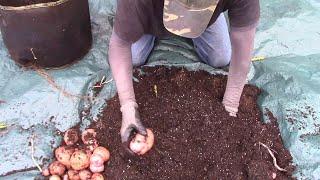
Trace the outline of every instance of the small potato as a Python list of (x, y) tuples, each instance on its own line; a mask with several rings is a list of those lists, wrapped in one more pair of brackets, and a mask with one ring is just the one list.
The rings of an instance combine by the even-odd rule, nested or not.
[(103, 161), (108, 161), (110, 157), (110, 153), (109, 150), (101, 146), (99, 147), (97, 147), (93, 152), (93, 154), (99, 154), (101, 157), (102, 155)]
[(88, 148), (92, 151), (96, 148), (98, 147), (98, 143), (96, 139), (96, 136), (97, 134), (94, 129), (88, 129), (86, 130), (85, 130), (82, 134), (81, 138), (84, 144), (87, 145)]
[(51, 175), (53, 176), (50, 176), (49, 180), (61, 180), (60, 176), (56, 175)]
[(149, 129), (147, 129), (147, 135), (146, 137), (142, 135), (138, 134), (137, 134), (135, 138), (134, 137), (130, 143), (130, 149), (135, 153), (139, 155), (143, 155), (149, 151), (153, 146), (154, 142), (154, 136), (153, 132)]
[(89, 143), (90, 145), (90, 141), (97, 138), (96, 137), (97, 134), (94, 129), (86, 129), (82, 134), (81, 138), (84, 144), (88, 145)]
[(49, 169), (46, 168), (42, 170), (42, 175), (46, 177), (50, 175)]
[(70, 161), (71, 167), (75, 170), (79, 170), (77, 171), (82, 170), (88, 168), (90, 164), (90, 160), (86, 153), (86, 152), (79, 150), (80, 151), (75, 151), (72, 155), (70, 159)]
[(80, 180), (79, 172), (75, 170), (69, 170), (68, 173), (67, 173), (70, 180)]
[(90, 159), (90, 170), (94, 173), (99, 172), (103, 172), (104, 170), (104, 162), (102, 156), (101, 156), (98, 154), (93, 154)]
[(96, 173), (103, 172), (104, 170), (104, 165), (99, 166), (91, 165), (90, 164), (90, 168), (91, 172)]
[(66, 145), (70, 146), (68, 145), (73, 145), (78, 142), (79, 138), (78, 131), (75, 129), (70, 129), (66, 131), (64, 137), (64, 141), (66, 144)]
[(63, 175), (66, 169), (65, 166), (58, 161), (54, 161), (54, 162), (50, 164), (49, 168), (50, 174), (54, 175), (58, 175), (59, 176)]
[(90, 180), (90, 179), (92, 175), (92, 173), (88, 170), (81, 170), (79, 173), (80, 179), (83, 180)]
[(60, 147), (55, 150), (55, 156), (58, 161), (64, 165), (69, 169), (70, 167), (70, 160), (71, 156), (74, 152), (74, 148), (63, 146)]
[(94, 173), (91, 178), (91, 180), (104, 180), (104, 178), (102, 174), (98, 173)]
[(90, 159), (90, 165), (97, 166), (103, 166), (104, 163), (103, 158), (103, 157), (98, 154), (93, 154)]
[(136, 134), (136, 135), (132, 140), (130, 143), (130, 148), (134, 153), (139, 154), (142, 150), (146, 148), (147, 144), (146, 146), (146, 137), (142, 135), (138, 134)]

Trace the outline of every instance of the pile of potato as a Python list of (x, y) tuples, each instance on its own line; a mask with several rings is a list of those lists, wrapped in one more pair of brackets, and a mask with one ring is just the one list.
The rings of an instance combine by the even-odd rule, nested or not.
[(79, 135), (77, 130), (73, 129), (70, 129), (64, 133), (64, 139), (65, 145), (58, 147), (55, 151), (55, 156), (56, 160), (50, 164), (48, 169), (44, 169), (42, 173), (45, 176), (50, 176), (48, 180), (102, 180), (105, 178), (100, 173), (104, 171), (104, 163), (108, 161), (110, 157), (110, 153), (108, 149), (104, 147), (98, 145), (96, 138), (96, 133), (94, 129), (88, 129), (83, 132), (81, 136), (82, 144), (78, 143), (79, 139)]

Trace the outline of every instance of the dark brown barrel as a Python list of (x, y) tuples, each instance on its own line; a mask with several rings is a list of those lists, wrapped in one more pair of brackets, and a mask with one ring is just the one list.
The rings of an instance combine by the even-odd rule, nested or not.
[(16, 61), (19, 64), (25, 66), (33, 64), (43, 67), (60, 67), (80, 59), (87, 53), (91, 46), (92, 40), (90, 18), (88, 0), (4, 0), (0, 0), (0, 25), (3, 39), (12, 59)]

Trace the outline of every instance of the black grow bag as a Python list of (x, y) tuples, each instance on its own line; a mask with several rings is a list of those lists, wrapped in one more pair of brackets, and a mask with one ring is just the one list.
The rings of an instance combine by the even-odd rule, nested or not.
[(87, 53), (91, 46), (92, 40), (88, 0), (4, 0), (0, 0), (0, 24), (3, 40), (11, 56), (11, 58), (21, 65), (26, 66), (32, 64), (43, 67), (60, 67), (80, 59)]

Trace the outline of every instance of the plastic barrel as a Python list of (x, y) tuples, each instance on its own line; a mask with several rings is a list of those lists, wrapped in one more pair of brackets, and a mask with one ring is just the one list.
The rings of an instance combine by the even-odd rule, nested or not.
[(12, 59), (19, 64), (24, 66), (35, 65), (48, 68), (53, 67), (60, 67), (74, 62), (82, 58), (89, 50), (92, 43), (92, 39), (90, 18), (88, 0), (58, 0), (54, 1), (46, 0), (0, 0), (0, 26), (4, 42)]

